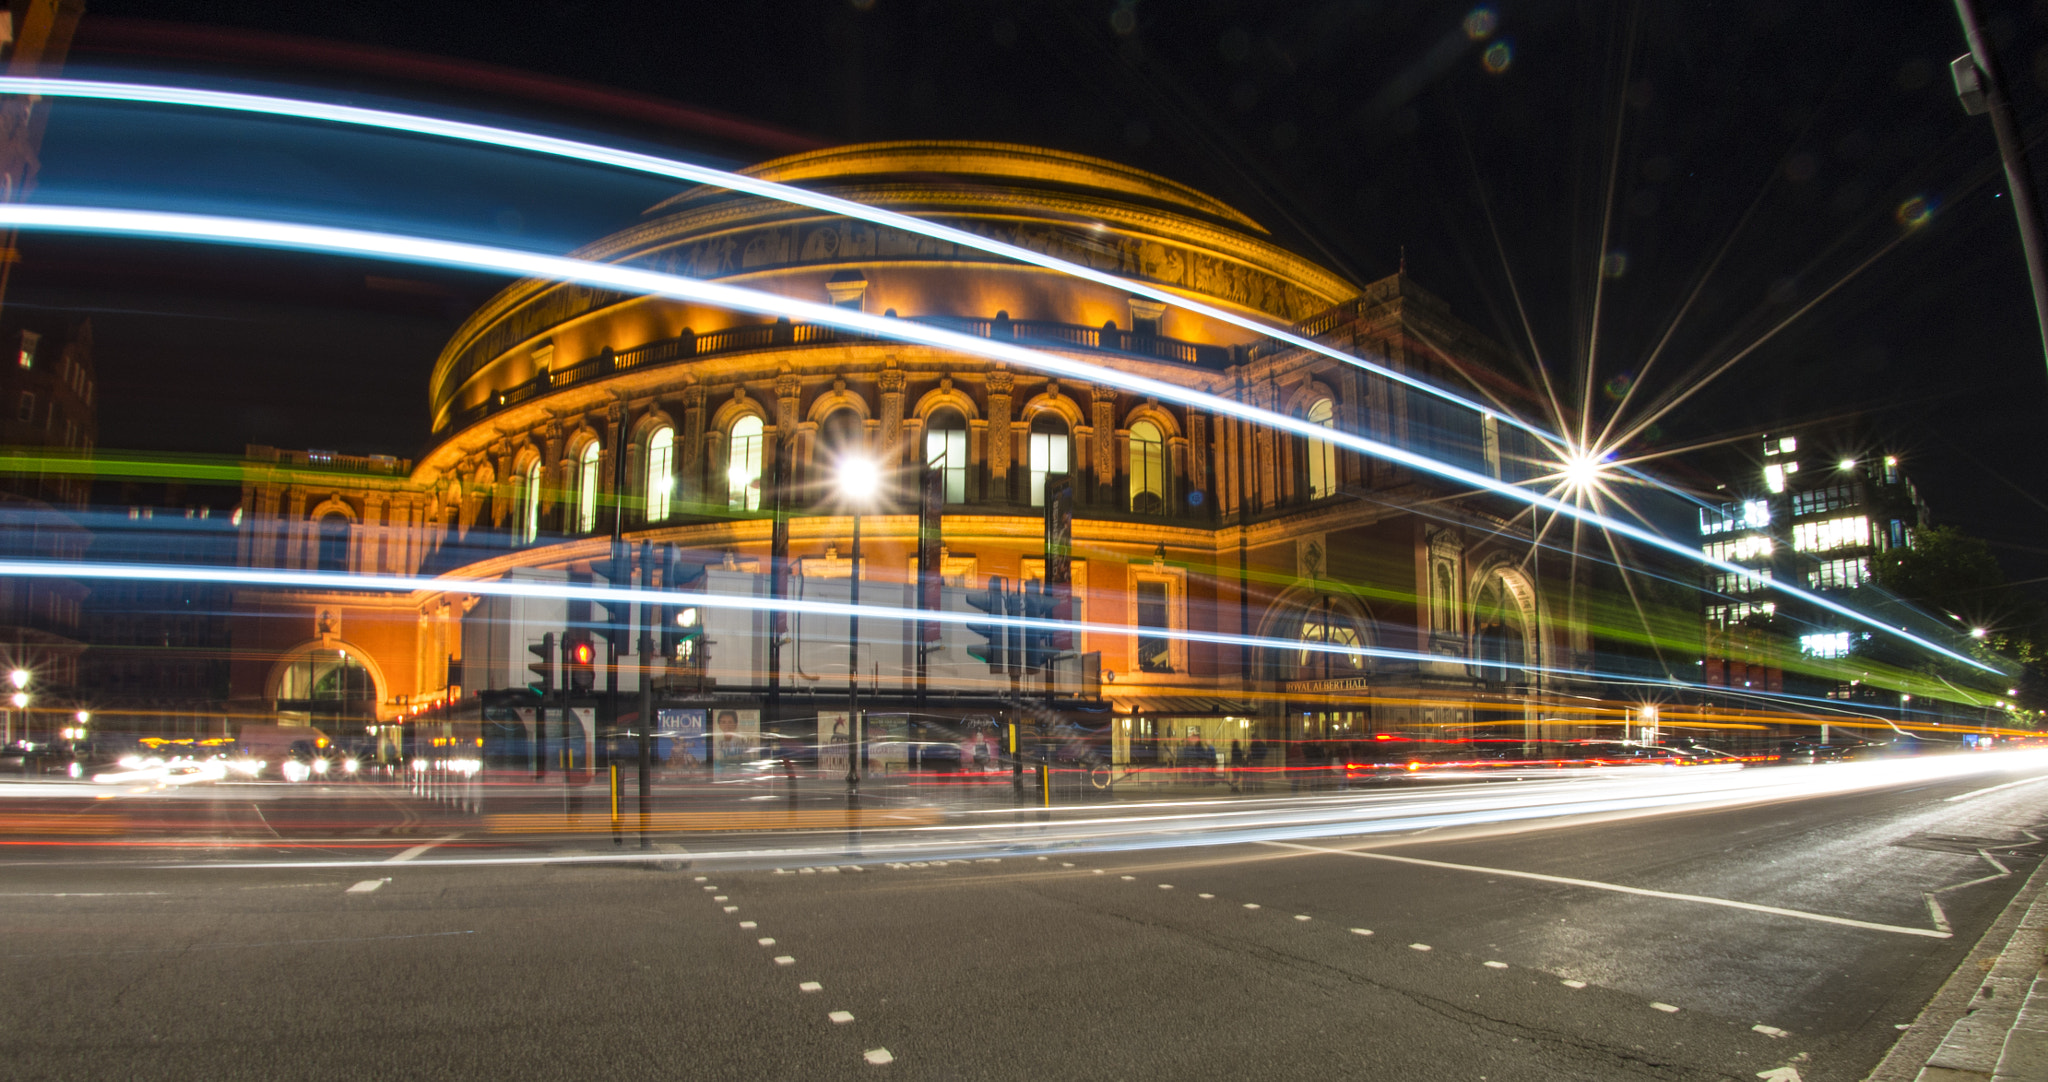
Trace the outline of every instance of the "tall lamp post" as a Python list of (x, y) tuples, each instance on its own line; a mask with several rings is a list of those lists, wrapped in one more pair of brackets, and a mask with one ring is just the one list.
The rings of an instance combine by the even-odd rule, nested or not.
[(857, 452), (840, 459), (838, 467), (838, 490), (852, 517), (852, 545), (850, 571), (850, 603), (856, 611), (849, 614), (848, 666), (849, 728), (848, 770), (846, 780), (850, 795), (856, 791), (866, 747), (865, 733), (858, 705), (858, 657), (859, 621), (857, 610), (860, 603), (861, 569), (861, 512), (871, 504), (879, 488), (879, 471), (874, 461)]
[(8, 680), (13, 690), (10, 700), (12, 706), (20, 715), (20, 739), (25, 743), (31, 742), (33, 737), (27, 709), (31, 701), (31, 696), (27, 689), (31, 678), (30, 672), (22, 668), (15, 668), (8, 675)]
[(1989, 114), (2005, 170), (2008, 192), (2015, 213), (2044, 349), (2048, 353), (2048, 249), (2048, 242), (2044, 242), (2040, 214), (2022, 133), (2013, 115), (2004, 80), (1982, 31), (1972, 0), (1953, 0), (1970, 52), (1952, 62), (1951, 70), (1960, 99), (1968, 115)]

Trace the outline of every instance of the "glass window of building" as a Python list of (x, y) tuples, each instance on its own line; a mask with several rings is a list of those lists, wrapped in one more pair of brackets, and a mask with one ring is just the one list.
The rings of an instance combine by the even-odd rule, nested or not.
[(530, 543), (537, 539), (539, 528), (543, 470), (541, 463), (537, 457), (527, 467), (523, 476), (520, 535), (523, 542)]
[(276, 698), (287, 701), (375, 701), (376, 693), (373, 679), (367, 669), (344, 649), (315, 648), (292, 659), (281, 673)]
[(646, 482), (646, 517), (648, 522), (662, 522), (669, 518), (674, 481), (673, 459), (674, 451), (674, 430), (665, 425), (654, 432), (648, 442)]
[(1164, 511), (1166, 486), (1164, 444), (1160, 430), (1153, 422), (1141, 420), (1132, 424), (1129, 430), (1129, 478), (1130, 508), (1133, 512), (1157, 514)]
[(754, 511), (760, 509), (764, 430), (760, 417), (750, 415), (741, 418), (733, 424), (729, 432), (727, 480), (729, 509)]
[(317, 570), (325, 572), (344, 572), (348, 570), (348, 549), (350, 520), (344, 515), (337, 512), (324, 516), (318, 524), (317, 555)]
[(1033, 420), (1029, 437), (1028, 456), (1030, 491), (1030, 506), (1044, 507), (1046, 484), (1049, 478), (1069, 474), (1070, 439), (1064, 419), (1054, 415), (1042, 414)]
[[(1334, 445), (1329, 440), (1314, 438), (1306, 440), (1306, 466), (1308, 498), (1319, 499), (1334, 494), (1336, 473)], [(1305, 419), (1311, 424), (1334, 429), (1334, 401), (1327, 396), (1316, 399), (1305, 412)]]
[(1149, 673), (1169, 673), (1173, 672), (1170, 639), (1159, 633), (1170, 629), (1168, 583), (1160, 581), (1138, 581), (1135, 588), (1136, 622), (1138, 630), (1138, 663), (1141, 671)]
[(1870, 544), (1870, 530), (1867, 516), (1854, 516), (1821, 521), (1795, 524), (1792, 537), (1794, 551), (1803, 552), (1822, 552), (1845, 547)]
[(968, 458), (968, 435), (964, 419), (956, 410), (941, 409), (934, 412), (927, 421), (925, 441), (927, 465), (942, 471), (946, 503), (961, 503), (966, 501)]
[[(1355, 675), (1364, 669), (1364, 656), (1360, 653), (1343, 651), (1362, 648), (1363, 642), (1356, 627), (1341, 614), (1333, 613), (1326, 602), (1304, 616), (1299, 637), (1302, 644), (1297, 659), (1297, 670), (1300, 679), (1313, 679)], [(1321, 648), (1326, 643), (1338, 649), (1334, 650)]]
[(584, 446), (579, 456), (578, 469), (576, 515), (577, 532), (590, 533), (596, 530), (601, 448), (597, 441), (593, 440)]

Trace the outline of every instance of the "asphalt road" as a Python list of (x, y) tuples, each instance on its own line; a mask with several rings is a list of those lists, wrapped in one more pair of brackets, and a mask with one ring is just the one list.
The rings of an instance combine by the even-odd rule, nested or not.
[(732, 868), (709, 857), (680, 872), (621, 865), (430, 866), (448, 819), (424, 820), (420, 844), (347, 869), (265, 865), (304, 851), (255, 852), (257, 867), (169, 866), (162, 852), (14, 847), (0, 877), (0, 1063), (17, 1079), (472, 1078), (566, 1079), (855, 1077), (982, 1078), (1753, 1079), (1860, 1080), (1952, 971), (2038, 861), (2048, 781), (1983, 791), (2027, 775), (1982, 775), (1923, 785), (1637, 817), (1114, 853), (1056, 851), (944, 863)]

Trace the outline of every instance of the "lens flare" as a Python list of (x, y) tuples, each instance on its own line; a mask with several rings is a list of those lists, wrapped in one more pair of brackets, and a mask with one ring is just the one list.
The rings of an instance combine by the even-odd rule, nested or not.
[(1488, 47), (1482, 55), (1482, 65), (1489, 74), (1502, 75), (1512, 63), (1513, 53), (1510, 43), (1503, 41), (1498, 41)]
[(1490, 7), (1480, 6), (1472, 10), (1464, 19), (1462, 24), (1463, 30), (1467, 37), (1474, 41), (1484, 40), (1494, 33), (1498, 24), (1498, 14)]
[(1926, 224), (1931, 218), (1936, 209), (1936, 203), (1928, 197), (1916, 195), (1903, 201), (1895, 211), (1895, 218), (1901, 226), (1909, 231), (1917, 229)]

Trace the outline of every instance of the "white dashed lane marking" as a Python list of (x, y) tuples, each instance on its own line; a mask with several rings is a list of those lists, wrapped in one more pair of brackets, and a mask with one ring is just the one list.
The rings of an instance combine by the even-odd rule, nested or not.
[(377, 879), (373, 880), (366, 880), (358, 882), (346, 889), (345, 893), (366, 893), (378, 890), (388, 880)]
[(1258, 903), (1244, 903), (1242, 907), (1247, 909), (1254, 910), (1261, 908)]
[(842, 1010), (830, 1011), (828, 1017), (834, 1024), (846, 1024), (855, 1021), (854, 1017), (850, 1012)]
[(863, 1058), (869, 1065), (886, 1065), (893, 1062), (894, 1056), (885, 1048), (876, 1048), (863, 1052)]
[(1564, 986), (1576, 989), (1582, 989), (1587, 987), (1587, 982), (1569, 979), (1564, 979), (1559, 982)]
[(739, 906), (729, 905), (722, 907), (724, 912), (728, 914), (735, 913), (739, 910)]
[(764, 937), (757, 940), (758, 945), (765, 947), (774, 946), (776, 943), (776, 939), (769, 937)]
[(1307, 915), (1295, 915), (1293, 919), (1299, 922), (1306, 922), (1313, 919)]
[(1490, 960), (1483, 963), (1484, 967), (1499, 969), (1505, 969), (1509, 968), (1508, 964), (1503, 962)]
[(1212, 899), (1216, 896), (1212, 893), (1201, 893), (1197, 896), (1202, 899)]
[(1416, 951), (1427, 952), (1433, 949), (1431, 945), (1420, 943), (1410, 943), (1409, 948)]
[(1374, 934), (1371, 929), (1359, 928), (1350, 928), (1350, 933), (1361, 936), (1370, 936)]
[(1649, 1004), (1652, 1009), (1667, 1013), (1677, 1013), (1681, 1008), (1668, 1004), (1654, 1001)]
[(757, 922), (751, 921), (743, 921), (738, 924), (740, 928), (749, 930), (757, 928)]
[(796, 960), (793, 956), (788, 956), (778, 956), (773, 959), (774, 963), (779, 966), (790, 966), (795, 964)]
[(822, 983), (814, 981), (807, 981), (799, 984), (800, 991), (807, 993), (814, 993), (822, 990)]
[(1759, 1023), (1751, 1027), (1753, 1031), (1777, 1039), (1790, 1037), (1789, 1031)]

